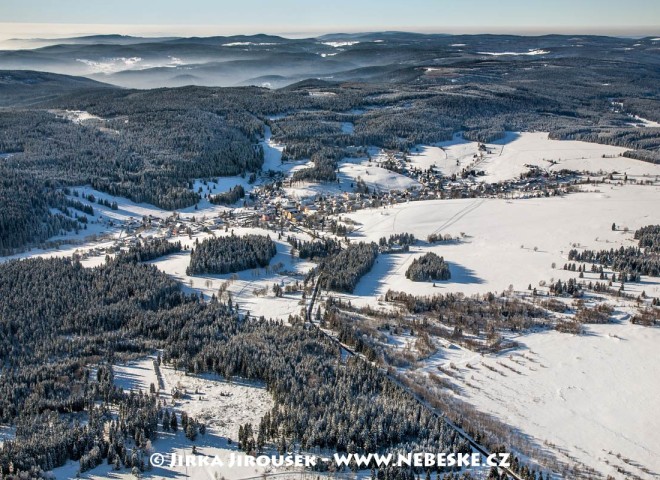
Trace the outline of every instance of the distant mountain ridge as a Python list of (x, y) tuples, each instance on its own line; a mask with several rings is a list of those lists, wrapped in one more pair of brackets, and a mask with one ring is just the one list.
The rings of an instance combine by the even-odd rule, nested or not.
[(24, 71), (0, 71), (0, 107), (15, 106), (25, 106), (49, 100), (60, 95), (87, 90), (117, 88), (117, 87), (86, 78), (43, 72), (22, 70)]
[[(639, 62), (660, 67), (660, 41), (651, 37), (639, 39), (583, 35), (549, 35), (530, 37), (510, 35), (449, 35), (387, 31), (356, 33), (336, 33), (307, 38), (292, 38), (263, 34), (198, 37), (139, 37), (119, 35), (97, 35), (60, 39), (34, 39), (36, 48), (0, 51), (0, 70), (33, 70), (88, 77), (102, 82), (130, 88), (174, 87), (189, 84), (205, 86), (230, 86), (253, 85), (277, 88), (311, 78), (347, 81), (380, 81), (388, 83), (401, 78), (391, 72), (413, 68), (444, 68), (456, 63), (506, 58), (522, 64), (540, 59), (574, 58)], [(378, 70), (384, 73), (378, 78)]]

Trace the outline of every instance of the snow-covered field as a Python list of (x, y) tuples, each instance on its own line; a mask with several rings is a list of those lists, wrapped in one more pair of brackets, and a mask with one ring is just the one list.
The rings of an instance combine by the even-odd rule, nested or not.
[[(270, 262), (271, 266), (279, 265), (280, 269), (261, 269), (247, 270), (233, 274), (214, 275), (210, 274), (190, 276), (185, 273), (190, 260), (190, 250), (169, 255), (150, 262), (162, 271), (181, 281), (185, 289), (202, 293), (209, 299), (223, 284), (228, 283), (227, 291), (231, 292), (233, 300), (239, 304), (241, 311), (249, 311), (251, 315), (272, 318), (287, 319), (289, 315), (298, 315), (303, 307), (300, 303), (302, 297), (301, 293), (284, 293), (282, 297), (275, 297), (270, 289), (276, 283), (283, 287), (298, 280), (302, 283), (303, 276), (314, 264), (290, 255), (291, 247), (285, 240), (277, 240), (277, 236), (274, 232), (255, 228), (237, 228), (232, 229), (236, 235), (254, 234), (269, 235), (277, 244), (277, 253)], [(199, 234), (190, 239), (186, 237), (179, 238), (183, 245), (193, 246), (196, 240), (202, 241), (209, 234)], [(257, 296), (254, 291), (268, 289), (268, 293)], [(215, 231), (215, 235), (229, 235), (231, 232)]]
[(104, 121), (101, 117), (96, 116), (86, 111), (74, 110), (52, 110), (51, 112), (59, 116), (62, 116), (68, 120), (74, 123), (81, 124), (88, 121), (92, 120), (99, 121)]
[(217, 435), (224, 436), (236, 441), (240, 425), (250, 423), (257, 425), (262, 416), (273, 407), (273, 401), (262, 383), (243, 380), (239, 378), (234, 379), (230, 382), (217, 375), (212, 374), (194, 375), (184, 373), (162, 365), (161, 369), (166, 388), (166, 396), (168, 389), (176, 387), (189, 393), (182, 399), (176, 400), (176, 407), (201, 421)]
[(491, 183), (518, 178), (520, 174), (529, 170), (528, 166), (536, 166), (551, 172), (566, 169), (595, 174), (616, 172), (633, 177), (647, 176), (652, 177), (660, 175), (660, 169), (657, 165), (619, 156), (628, 149), (619, 147), (578, 141), (551, 140), (545, 132), (525, 132), (519, 133), (509, 132), (503, 139), (486, 145), (488, 151), (483, 153), (483, 157), (475, 159), (474, 156), (480, 154), (477, 142), (469, 142), (456, 135), (452, 141), (443, 142), (428, 146), (418, 146), (409, 157), (411, 164), (418, 168), (427, 169), (434, 165), (444, 175), (449, 176), (469, 166), (478, 170), (483, 170), (487, 175), (478, 177), (478, 180)]
[(478, 166), (487, 172), (485, 180), (491, 182), (499, 181), (517, 177), (521, 173), (527, 170), (526, 165), (535, 165), (550, 171), (566, 169), (596, 173), (601, 172), (614, 172), (625, 173), (631, 176), (660, 175), (660, 168), (656, 165), (618, 156), (628, 149), (623, 148), (578, 141), (552, 140), (547, 138), (547, 134), (542, 132), (532, 133), (510, 133), (503, 139), (494, 143), (495, 151), (493, 155), (486, 155), (486, 159)]
[[(658, 363), (654, 361), (660, 338), (660, 330), (629, 324), (631, 303), (611, 301), (615, 307), (616, 324), (586, 326), (586, 335), (576, 336), (556, 332), (532, 333), (514, 339), (521, 344), (521, 349), (499, 355), (481, 355), (457, 347), (440, 349), (433, 357), (420, 363), (422, 369), (438, 373), (436, 366), (454, 364), (460, 373), (460, 398), (486, 413), (493, 415), (554, 454), (562, 462), (585, 465), (614, 478), (624, 477), (650, 479), (660, 476), (660, 426), (650, 406), (660, 392)], [(602, 185), (579, 194), (534, 200), (472, 199), (415, 202), (384, 208), (364, 210), (345, 216), (359, 224), (353, 239), (374, 241), (394, 233), (411, 232), (421, 240), (409, 253), (380, 255), (377, 264), (359, 283), (353, 295), (346, 295), (354, 305), (375, 305), (388, 288), (417, 295), (456, 292), (468, 294), (507, 290), (511, 284), (518, 291), (548, 280), (575, 278), (577, 274), (561, 269), (571, 248), (607, 249), (636, 245), (632, 232), (641, 226), (660, 223), (660, 188), (656, 186)], [(441, 255), (449, 262), (452, 279), (435, 284), (408, 281), (404, 273), (413, 259), (428, 251)], [(659, 278), (643, 277), (640, 283), (626, 285), (626, 292), (660, 297)], [(427, 234), (441, 233), (463, 238), (458, 242), (430, 245), (425, 242)], [(410, 340), (402, 336), (393, 339), (394, 348), (405, 348)], [(596, 274), (586, 273), (585, 280), (599, 280)], [(614, 221), (622, 230), (611, 230)]]
[(153, 361), (152, 357), (147, 358), (125, 364), (113, 365), (114, 379), (114, 383), (125, 391), (142, 391), (146, 393), (150, 392), (150, 385), (158, 386), (158, 382), (156, 374), (154, 370)]
[(537, 444), (549, 449), (562, 461), (570, 464), (581, 463), (614, 478), (623, 478), (617, 467), (645, 479), (659, 478), (660, 474), (660, 418), (651, 407), (660, 394), (660, 363), (654, 360), (660, 340), (660, 330), (630, 324), (621, 319), (619, 324), (586, 326), (586, 335), (576, 336), (552, 331), (531, 334), (515, 338), (522, 345), (517, 351), (484, 356), (456, 347), (442, 349), (425, 364), (425, 370), (437, 373), (438, 364), (451, 369), (459, 380), (452, 380), (460, 389), (460, 398), (536, 440)]
[[(285, 188), (286, 194), (293, 198), (301, 199), (324, 195), (339, 194), (343, 192), (354, 192), (358, 181), (362, 181), (371, 191), (382, 192), (388, 192), (392, 190), (405, 190), (422, 186), (417, 182), (409, 177), (386, 169), (377, 164), (386, 159), (378, 149), (370, 149), (375, 157), (371, 163), (367, 158), (345, 158), (339, 163), (336, 183), (327, 183), (305, 182), (296, 183)], [(292, 171), (306, 167), (312, 164), (296, 166)]]
[[(484, 356), (456, 347), (442, 348), (428, 360), (420, 362), (421, 368), (436, 373), (438, 365), (456, 364), (462, 378), (458, 385), (461, 399), (510, 426), (565, 463), (586, 465), (614, 478), (623, 478), (617, 468), (645, 479), (656, 478), (660, 471), (659, 427), (649, 406), (659, 393), (658, 366), (653, 360), (660, 337), (660, 331), (627, 323), (631, 307), (614, 304), (619, 319), (617, 324), (588, 326), (586, 335), (576, 336), (556, 332), (534, 333), (515, 338), (522, 348), (496, 356)], [(632, 232), (640, 226), (659, 223), (658, 203), (660, 188), (656, 186), (620, 186), (602, 185), (600, 190), (537, 200), (472, 199), (416, 202), (390, 207), (360, 211), (346, 216), (359, 224), (354, 239), (376, 241), (381, 237), (404, 232), (414, 233), (421, 241), (408, 253), (380, 255), (377, 264), (359, 283), (353, 295), (344, 295), (355, 305), (388, 306), (378, 300), (388, 289), (417, 295), (459, 292), (467, 294), (505, 291), (512, 285), (517, 292), (538, 286), (541, 281), (575, 278), (576, 274), (562, 269), (571, 248), (607, 249), (635, 245)], [(413, 259), (428, 251), (442, 255), (449, 263), (452, 276), (450, 281), (433, 283), (411, 282), (404, 273)], [(642, 276), (642, 282), (626, 285), (626, 292), (638, 295), (643, 291), (654, 297), (660, 297), (660, 279)], [(429, 233), (441, 233), (463, 238), (458, 242), (430, 245), (424, 241)], [(400, 336), (391, 341), (393, 347), (405, 349), (412, 339)], [(585, 281), (598, 281), (598, 274), (585, 273)], [(629, 232), (610, 229), (613, 222)], [(482, 363), (498, 370), (501, 374), (492, 372)], [(523, 373), (515, 373), (501, 363)]]
[(441, 142), (428, 146), (419, 146), (414, 149), (409, 157), (410, 163), (415, 167), (424, 170), (434, 167), (446, 176), (450, 176), (455, 173), (458, 173), (473, 160), (473, 156), (478, 153), (477, 143), (464, 140), (459, 135), (455, 135), (452, 141)]
[[(588, 192), (553, 198), (509, 200), (499, 199), (466, 199), (413, 202), (382, 208), (362, 210), (345, 216), (358, 223), (357, 230), (352, 236), (355, 240), (377, 241), (381, 237), (408, 231), (424, 242), (412, 248), (410, 253), (381, 255), (372, 271), (363, 277), (356, 289), (356, 301), (373, 302), (389, 289), (418, 294), (461, 292), (468, 294), (505, 290), (512, 284), (517, 291), (538, 285), (538, 281), (569, 277), (572, 273), (561, 270), (573, 245), (594, 249), (604, 249), (633, 245), (632, 232), (639, 227), (660, 222), (659, 204), (660, 188), (656, 186), (618, 186), (602, 185), (599, 192)], [(431, 250), (449, 261), (452, 279), (438, 284), (413, 282), (405, 278), (405, 272), (413, 258)], [(426, 245), (426, 237), (432, 233), (448, 234), (458, 237), (465, 234), (461, 242)], [(649, 295), (660, 296), (660, 284), (657, 279), (644, 278), (644, 287)], [(630, 233), (610, 230), (613, 223), (630, 229)]]
[[(357, 160), (348, 160), (342, 163), (339, 168), (339, 177), (340, 183), (346, 186), (347, 182), (355, 184), (360, 179), (371, 189), (386, 192), (390, 190), (405, 190), (414, 187), (419, 187), (419, 183), (405, 176), (378, 166), (363, 159)], [(349, 188), (348, 191), (355, 190)]]

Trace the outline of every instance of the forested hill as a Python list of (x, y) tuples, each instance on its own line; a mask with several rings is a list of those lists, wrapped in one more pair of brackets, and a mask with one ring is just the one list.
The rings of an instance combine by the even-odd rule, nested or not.
[[(318, 331), (299, 324), (289, 327), (263, 319), (239, 318), (235, 310), (213, 298), (206, 302), (183, 294), (179, 284), (155, 268), (123, 258), (89, 270), (72, 259), (33, 259), (0, 263), (0, 422), (17, 425), (16, 436), (0, 445), (0, 472), (15, 472), (11, 478), (44, 478), (43, 471), (63, 465), (67, 460), (79, 461), (83, 471), (89, 454), (95, 459), (91, 467), (106, 459), (112, 463), (118, 445), (138, 445), (134, 450), (146, 451), (146, 440), (156, 440), (164, 413), (155, 394), (125, 392), (113, 384), (112, 363), (163, 348), (163, 361), (188, 372), (215, 372), (229, 378), (236, 376), (265, 381), (276, 405), (259, 423), (262, 441), (301, 445), (301, 449), (322, 448), (340, 452), (351, 448), (364, 454), (375, 447), (393, 452), (396, 448), (427, 449), (442, 452), (469, 452), (469, 446), (449, 428), (372, 365), (360, 359), (342, 360), (336, 345)], [(82, 426), (73, 420), (80, 414), (88, 414), (89, 421)], [(115, 422), (110, 411), (121, 413)], [(350, 425), (350, 431), (343, 435), (344, 425)], [(124, 466), (136, 466), (124, 459)]]
[(187, 85), (221, 86), (262, 85), (278, 88), (311, 78), (319, 78), (355, 82), (373, 82), (412, 81), (410, 70), (421, 67), (450, 68), (475, 59), (485, 59), (492, 62), (514, 62), (519, 69), (538, 60), (554, 62), (560, 59), (589, 59), (609, 62), (659, 65), (656, 39), (574, 35), (517, 36), (513, 35), (450, 35), (401, 32), (371, 32), (373, 33), (334, 34), (313, 38), (288, 38), (271, 35), (247, 35), (180, 38), (144, 38), (109, 35), (21, 42), (27, 49), (0, 51), (0, 69), (27, 69), (83, 76), (129, 88), (177, 87)]
[[(75, 217), (56, 212), (68, 203), (61, 193), (61, 187), (86, 184), (104, 192), (172, 210), (196, 205), (201, 196), (192, 190), (192, 179), (260, 172), (264, 155), (259, 143), (268, 124), (275, 140), (285, 145), (283, 160), (311, 160), (313, 166), (296, 171), (294, 180), (335, 181), (338, 162), (361, 147), (372, 146), (405, 151), (418, 144), (426, 144), (451, 139), (454, 132), (463, 132), (464, 139), (488, 142), (504, 137), (506, 131), (548, 131), (552, 138), (582, 140), (621, 146), (630, 149), (627, 155), (651, 162), (660, 162), (660, 128), (640, 127), (639, 117), (652, 122), (660, 121), (659, 73), (655, 60), (648, 60), (649, 40), (641, 40), (642, 50), (629, 54), (639, 61), (633, 64), (617, 55), (605, 61), (598, 52), (617, 43), (611, 39), (589, 38), (590, 48), (546, 54), (532, 51), (533, 55), (448, 55), (445, 47), (411, 44), (389, 37), (387, 48), (394, 64), (359, 68), (359, 77), (343, 72), (325, 79), (305, 81), (277, 90), (259, 87), (187, 87), (133, 90), (110, 87), (85, 79), (33, 72), (0, 71), (0, 105), (15, 104), (0, 111), (0, 255), (43, 241), (53, 235), (76, 228)], [(347, 50), (343, 56), (374, 55), (372, 46)], [(400, 63), (407, 48), (415, 55), (417, 64)], [(519, 46), (522, 39), (498, 39), (508, 41)], [(39, 55), (48, 56), (52, 49), (44, 49)], [(83, 113), (85, 121), (74, 116)]]
[(68, 93), (86, 91), (116, 89), (117, 87), (86, 78), (45, 72), (14, 70), (16, 71), (0, 71), (0, 107), (19, 106), (27, 106), (47, 101)]

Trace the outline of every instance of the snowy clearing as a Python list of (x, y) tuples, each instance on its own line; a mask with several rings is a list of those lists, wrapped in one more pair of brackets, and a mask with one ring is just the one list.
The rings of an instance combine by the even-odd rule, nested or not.
[[(206, 298), (218, 293), (218, 289), (226, 284), (227, 290), (243, 312), (249, 311), (251, 315), (286, 320), (289, 315), (299, 314), (303, 307), (300, 303), (303, 295), (299, 292), (285, 294), (281, 297), (275, 297), (269, 290), (275, 282), (283, 287), (289, 284), (294, 284), (296, 280), (302, 281), (304, 275), (314, 264), (290, 255), (291, 246), (283, 240), (277, 240), (275, 232), (254, 228), (237, 228), (232, 229), (236, 235), (254, 234), (270, 235), (277, 245), (277, 252), (270, 262), (271, 267), (279, 266), (279, 268), (246, 270), (233, 274), (214, 275), (210, 274), (189, 276), (185, 273), (190, 261), (190, 249), (181, 252), (165, 256), (150, 262), (162, 271), (181, 281), (185, 290), (203, 293)], [(208, 234), (199, 234), (190, 239), (186, 237), (177, 238), (185, 246), (193, 247), (196, 240), (202, 241)], [(261, 291), (265, 289), (269, 291), (264, 294), (255, 295), (255, 291)], [(216, 235), (229, 235), (229, 232), (217, 231)]]
[(478, 143), (465, 140), (459, 135), (455, 135), (453, 140), (426, 146), (421, 145), (412, 151), (409, 158), (411, 165), (424, 170), (433, 166), (446, 176), (460, 173), (462, 169), (468, 167), (484, 171), (486, 175), (477, 177), (478, 180), (492, 183), (517, 178), (522, 173), (528, 171), (530, 166), (535, 166), (550, 172), (565, 169), (596, 174), (614, 172), (625, 173), (630, 176), (660, 176), (660, 166), (621, 156), (628, 149), (624, 148), (579, 141), (555, 140), (549, 139), (546, 132), (508, 132), (505, 138), (485, 145), (486, 151), (480, 153)]
[[(380, 159), (385, 160), (379, 152), (371, 163), (365, 158), (344, 158), (339, 165), (336, 183), (299, 182), (285, 188), (286, 194), (295, 199), (303, 199), (323, 195), (339, 194), (345, 192), (354, 192), (358, 181), (362, 181), (371, 191), (386, 192), (393, 190), (405, 190), (415, 187), (420, 187), (419, 182), (399, 173), (393, 172), (377, 165)], [(300, 166), (291, 171), (305, 167)]]
[[(208, 430), (193, 442), (186, 438), (182, 430), (176, 433), (159, 431), (157, 439), (152, 443), (151, 453), (159, 453), (170, 459), (172, 455), (192, 455), (192, 445), (196, 447), (198, 456), (218, 457), (225, 466), (200, 466), (170, 465), (168, 461), (161, 467), (156, 467), (144, 474), (144, 478), (167, 478), (180, 479), (189, 478), (198, 480), (223, 477), (228, 480), (259, 476), (265, 473), (279, 471), (270, 467), (229, 466), (233, 455), (244, 456), (237, 448), (238, 426), (249, 423), (257, 426), (262, 416), (273, 407), (273, 402), (263, 384), (236, 379), (230, 382), (216, 375), (208, 374), (197, 376), (184, 373), (162, 365), (161, 370), (165, 388), (158, 393), (168, 408), (179, 413), (184, 412), (205, 424)], [(148, 392), (150, 384), (158, 385), (153, 363), (155, 355), (124, 365), (114, 365), (115, 382), (126, 390), (144, 390)], [(105, 463), (79, 477), (89, 479), (134, 478), (129, 469), (123, 469), (117, 472)], [(52, 473), (57, 480), (76, 478), (79, 465), (75, 462), (69, 462), (65, 466), (55, 469)], [(184, 393), (182, 398), (174, 399), (170, 393), (175, 388)]]
[[(633, 245), (632, 230), (660, 221), (657, 207), (660, 188), (651, 186), (626, 186), (616, 187), (607, 185), (598, 193), (593, 192), (572, 194), (565, 197), (519, 200), (489, 199), (467, 199), (414, 202), (383, 208), (362, 210), (345, 216), (358, 223), (357, 230), (352, 236), (355, 240), (377, 241), (381, 237), (404, 232), (414, 233), (423, 242), (412, 248), (410, 253), (381, 255), (373, 269), (361, 279), (355, 292), (356, 300), (372, 302), (389, 289), (418, 294), (461, 292), (468, 294), (505, 290), (511, 285), (520, 290), (544, 280), (563, 278), (571, 273), (561, 270), (570, 249), (576, 244), (583, 248), (604, 249)], [(413, 282), (405, 278), (405, 272), (413, 258), (432, 250), (449, 262), (452, 278), (433, 287), (432, 283)], [(461, 242), (431, 245), (426, 244), (426, 237), (432, 233), (450, 234), (455, 237), (466, 234)], [(660, 280), (643, 278), (648, 294), (660, 296)], [(628, 227), (632, 233), (611, 230), (612, 222)], [(559, 268), (552, 269), (553, 261)]]
[(515, 338), (523, 345), (515, 351), (496, 355), (482, 356), (463, 349), (443, 349), (425, 364), (424, 370), (437, 372), (437, 366), (453, 364), (461, 379), (456, 381), (463, 399), (537, 440), (553, 451), (559, 453), (560, 459), (571, 463), (580, 462), (615, 478), (621, 478), (616, 466), (645, 479), (659, 478), (660, 472), (660, 417), (649, 412), (649, 408), (660, 395), (660, 363), (648, 360), (654, 357), (660, 338), (660, 330), (624, 323), (606, 325), (589, 325), (586, 335), (577, 336), (551, 331), (527, 335)]

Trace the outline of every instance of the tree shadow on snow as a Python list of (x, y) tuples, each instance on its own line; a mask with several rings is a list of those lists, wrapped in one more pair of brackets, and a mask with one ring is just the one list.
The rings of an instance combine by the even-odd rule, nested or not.
[(476, 272), (473, 270), (456, 263), (452, 262), (446, 262), (448, 263), (451, 275), (451, 279), (444, 283), (472, 284), (483, 284), (484, 280), (476, 275)]
[(148, 391), (149, 385), (143, 385), (144, 377), (130, 370), (152, 371), (151, 369), (137, 364), (138, 363), (130, 363), (132, 364), (120, 365), (115, 365), (113, 369), (114, 371), (114, 380), (116, 385), (127, 391)]
[(518, 139), (521, 135), (517, 132), (506, 131), (504, 137), (500, 139), (491, 142), (487, 142), (487, 144), (498, 145), (504, 145), (512, 142)]
[(402, 254), (383, 254), (378, 256), (376, 262), (370, 271), (361, 278), (353, 292), (354, 295), (363, 296), (371, 296), (376, 295), (381, 291), (383, 287), (387, 287), (387, 282), (390, 276), (395, 273), (395, 261), (397, 256)]

